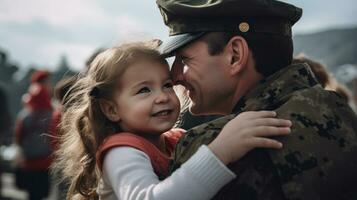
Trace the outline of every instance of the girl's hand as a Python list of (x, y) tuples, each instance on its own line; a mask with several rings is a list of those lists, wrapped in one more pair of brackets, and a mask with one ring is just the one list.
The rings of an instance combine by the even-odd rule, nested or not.
[(211, 150), (224, 164), (228, 164), (237, 160), (244, 156), (246, 153), (255, 148), (271, 148), (278, 149), (282, 148), (282, 143), (277, 140), (266, 138), (270, 136), (276, 136), (287, 135), (291, 132), (290, 128), (292, 124), (290, 120), (278, 119), (276, 117), (276, 112), (272, 111), (250, 111), (241, 113), (225, 125), (220, 133), (215, 140), (211, 142), (208, 146)]

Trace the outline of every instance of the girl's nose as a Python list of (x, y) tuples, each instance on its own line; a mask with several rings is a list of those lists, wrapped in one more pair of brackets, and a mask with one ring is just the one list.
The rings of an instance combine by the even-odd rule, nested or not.
[(156, 103), (164, 103), (168, 102), (169, 98), (168, 93), (163, 91), (160, 91), (156, 97), (155, 102)]

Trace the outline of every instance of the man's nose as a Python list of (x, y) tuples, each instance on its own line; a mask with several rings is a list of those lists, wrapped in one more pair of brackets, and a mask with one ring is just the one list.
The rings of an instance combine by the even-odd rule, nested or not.
[(179, 84), (184, 80), (183, 73), (184, 64), (182, 62), (181, 58), (177, 57), (176, 57), (172, 65), (171, 71), (173, 82), (175, 85)]

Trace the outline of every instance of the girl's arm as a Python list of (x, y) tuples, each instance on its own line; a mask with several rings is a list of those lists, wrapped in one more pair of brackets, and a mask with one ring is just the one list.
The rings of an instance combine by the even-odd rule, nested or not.
[(127, 147), (118, 147), (109, 151), (105, 157), (103, 169), (105, 182), (109, 183), (113, 188), (117, 198), (126, 200), (139, 199), (211, 199), (219, 190), (236, 176), (224, 165), (239, 159), (249, 151), (256, 147), (271, 148), (281, 148), (282, 144), (276, 140), (265, 138), (269, 136), (285, 135), (290, 133), (291, 122), (287, 120), (275, 119), (276, 113), (268, 111), (242, 113), (225, 125), (218, 137), (207, 146), (203, 145), (193, 156), (169, 177), (162, 181), (159, 181), (151, 165), (149, 157), (144, 153), (133, 148)]
[(162, 181), (159, 180), (154, 171), (150, 162), (150, 158), (143, 152), (130, 147), (118, 147), (113, 149), (108, 152), (104, 160), (103, 170), (105, 182), (109, 182), (115, 193), (118, 199), (132, 200), (141, 199), (151, 200), (152, 199), (168, 199), (172, 200), (179, 199), (211, 199), (218, 191), (222, 187), (236, 177), (210, 150), (207, 146), (202, 146), (193, 156), (169, 177)]

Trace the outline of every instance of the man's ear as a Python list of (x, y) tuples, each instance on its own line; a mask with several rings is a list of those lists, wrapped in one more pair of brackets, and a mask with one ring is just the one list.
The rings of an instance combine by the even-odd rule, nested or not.
[(245, 67), (247, 63), (249, 56), (249, 49), (248, 45), (246, 41), (243, 37), (239, 36), (233, 36), (228, 43), (227, 47), (231, 49), (229, 49), (231, 56), (231, 67), (230, 72), (233, 76), (234, 75), (242, 71)]
[(116, 104), (114, 102), (104, 99), (100, 99), (99, 103), (100, 107), (100, 108), (103, 113), (110, 121), (114, 122), (118, 122), (120, 121), (120, 117), (118, 112), (118, 108)]

